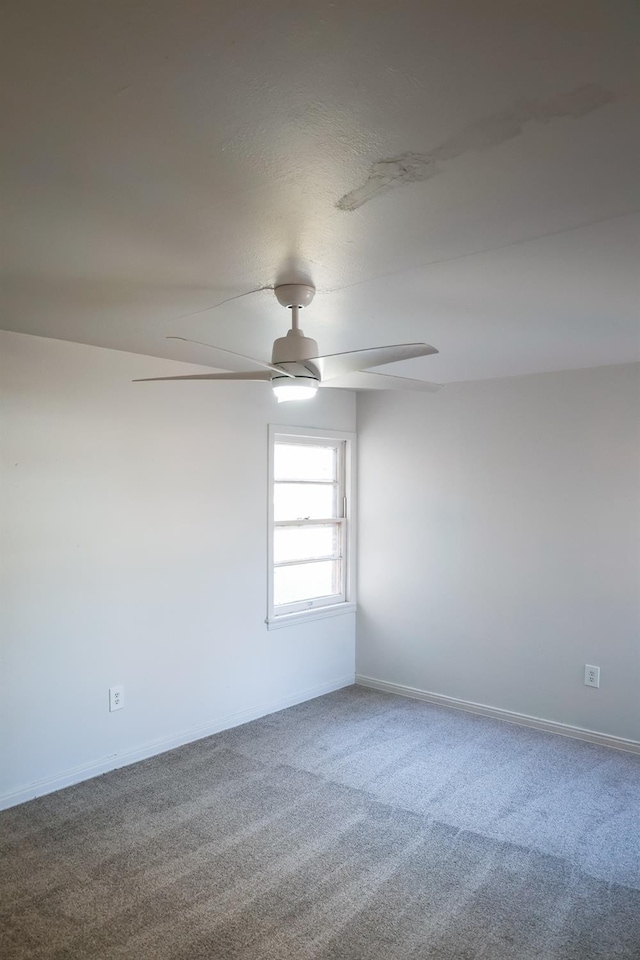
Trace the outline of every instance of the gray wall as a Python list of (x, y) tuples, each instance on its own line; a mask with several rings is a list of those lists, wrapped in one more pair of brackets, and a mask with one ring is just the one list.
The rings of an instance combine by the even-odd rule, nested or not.
[[(357, 672), (370, 677), (640, 741), (640, 366), (625, 365), (448, 386), (436, 395), (360, 394), (358, 400), (360, 510)], [(583, 686), (584, 663), (601, 666), (600, 690)]]
[[(18, 801), (209, 731), (288, 704), (337, 684), (353, 681), (355, 620), (354, 614), (266, 631), (267, 426), (269, 422), (352, 430), (355, 423), (355, 398), (347, 391), (322, 391), (312, 404), (277, 404), (265, 385), (192, 383), (131, 384), (132, 377), (194, 372), (193, 367), (120, 352), (16, 334), (0, 333), (2, 368), (1, 488), (2, 566), (0, 585), (0, 805)], [(125, 709), (108, 713), (108, 687), (125, 684)]]

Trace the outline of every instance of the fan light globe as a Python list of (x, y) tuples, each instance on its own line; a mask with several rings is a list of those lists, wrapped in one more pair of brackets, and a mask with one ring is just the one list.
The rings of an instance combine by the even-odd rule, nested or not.
[(316, 395), (318, 387), (316, 383), (310, 378), (301, 383), (297, 378), (279, 379), (273, 383), (273, 391), (279, 403), (287, 401), (304, 400), (311, 399)]

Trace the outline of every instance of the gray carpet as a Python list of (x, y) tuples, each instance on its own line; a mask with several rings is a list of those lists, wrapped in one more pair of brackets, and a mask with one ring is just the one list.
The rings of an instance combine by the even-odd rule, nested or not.
[(590, 960), (594, 958), (640, 958), (640, 757), (413, 701), (351, 687), (0, 814), (2, 958), (210, 960), (414, 960)]

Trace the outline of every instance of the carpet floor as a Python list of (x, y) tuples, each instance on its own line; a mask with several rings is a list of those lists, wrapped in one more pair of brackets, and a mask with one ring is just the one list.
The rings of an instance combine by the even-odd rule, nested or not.
[(353, 686), (0, 813), (0, 956), (5, 960), (43, 958), (61, 960), (399, 960), (585, 960), (640, 957), (640, 757)]

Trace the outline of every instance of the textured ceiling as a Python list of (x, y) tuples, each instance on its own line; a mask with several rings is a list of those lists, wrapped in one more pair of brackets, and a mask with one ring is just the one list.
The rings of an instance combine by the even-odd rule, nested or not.
[(640, 130), (637, 68), (640, 14), (635, 0), (483, 0), (315, 0), (58, 0), (5, 0), (2, 35), (3, 237), (1, 328), (213, 365), (213, 353), (164, 339), (169, 334), (207, 340), (229, 349), (265, 357), (289, 320), (269, 291), (231, 299), (282, 280), (309, 277), (319, 294), (303, 318), (304, 329), (328, 352), (420, 339), (438, 346), (440, 355), (404, 363), (386, 371), (445, 382), (640, 360), (639, 288), (640, 220)]

